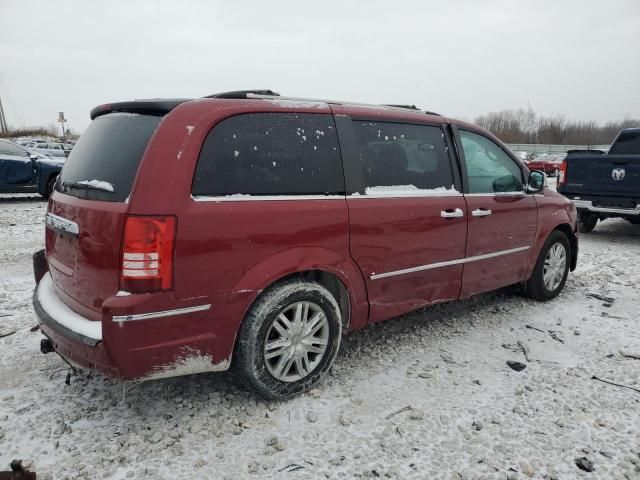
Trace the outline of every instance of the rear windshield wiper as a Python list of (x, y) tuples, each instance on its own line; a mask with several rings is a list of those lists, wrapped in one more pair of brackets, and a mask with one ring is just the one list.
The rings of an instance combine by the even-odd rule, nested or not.
[(75, 182), (62, 182), (62, 187), (68, 187), (80, 190), (87, 190), (104, 191), (112, 193), (114, 192), (114, 188), (112, 184), (102, 181), (79, 181)]

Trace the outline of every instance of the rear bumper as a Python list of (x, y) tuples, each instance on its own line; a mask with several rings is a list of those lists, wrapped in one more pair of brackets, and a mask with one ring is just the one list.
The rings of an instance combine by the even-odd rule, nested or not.
[(630, 216), (640, 216), (640, 205), (638, 205), (633, 209), (618, 208), (602, 207), (594, 206), (592, 201), (588, 200), (572, 200), (577, 209), (590, 211), (596, 213), (603, 213), (615, 215)]
[(148, 379), (229, 369), (238, 323), (227, 319), (243, 318), (242, 306), (249, 304), (251, 292), (209, 298), (214, 304), (175, 299), (172, 292), (161, 292), (154, 294), (115, 296), (104, 301), (100, 321), (87, 319), (68, 307), (57, 294), (47, 266), (43, 250), (32, 256), (36, 283), (33, 298), (33, 305), (43, 334), (50, 339), (56, 352), (77, 365), (97, 371), (111, 377), (126, 379)]

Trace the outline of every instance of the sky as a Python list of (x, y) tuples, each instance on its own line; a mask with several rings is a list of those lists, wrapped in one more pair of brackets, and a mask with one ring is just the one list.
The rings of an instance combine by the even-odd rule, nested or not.
[(174, 97), (197, 97), (228, 90), (269, 88), (284, 95), (347, 100), (370, 103), (408, 103), (449, 116), (468, 120), (492, 111), (532, 107), (539, 114), (603, 122), (640, 117), (640, 0), (430, 1), (391, 0), (383, 1), (194, 1), (142, 0), (136, 1), (0, 0), (0, 96), (10, 128), (52, 124), (63, 110), (72, 130), (80, 133), (90, 123), (89, 110), (98, 104), (141, 98)]

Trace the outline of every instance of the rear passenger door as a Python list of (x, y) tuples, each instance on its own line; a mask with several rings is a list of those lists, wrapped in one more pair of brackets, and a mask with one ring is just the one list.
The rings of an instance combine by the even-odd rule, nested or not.
[(374, 322), (402, 314), (424, 305), (457, 299), (461, 288), (462, 266), (456, 261), (464, 257), (467, 224), (465, 200), (457, 187), (458, 180), (454, 170), (444, 130), (440, 124), (423, 124), (336, 115), (345, 171), (350, 227), (350, 252), (363, 274), (367, 287), (370, 306), (370, 321)]
[(524, 191), (524, 174), (518, 163), (493, 140), (477, 132), (454, 127), (461, 157), (468, 216), (468, 236), (461, 297), (465, 297), (493, 290), (522, 281), (526, 275), (529, 259), (537, 228), (537, 204), (534, 196)]

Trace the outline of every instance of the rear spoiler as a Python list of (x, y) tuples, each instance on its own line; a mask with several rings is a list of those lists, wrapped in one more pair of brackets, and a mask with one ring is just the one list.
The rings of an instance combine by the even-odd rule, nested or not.
[(91, 110), (90, 115), (91, 121), (102, 115), (117, 112), (122, 112), (155, 115), (164, 115), (179, 105), (191, 99), (180, 98), (182, 99), (158, 99), (138, 100), (105, 104), (97, 106)]

